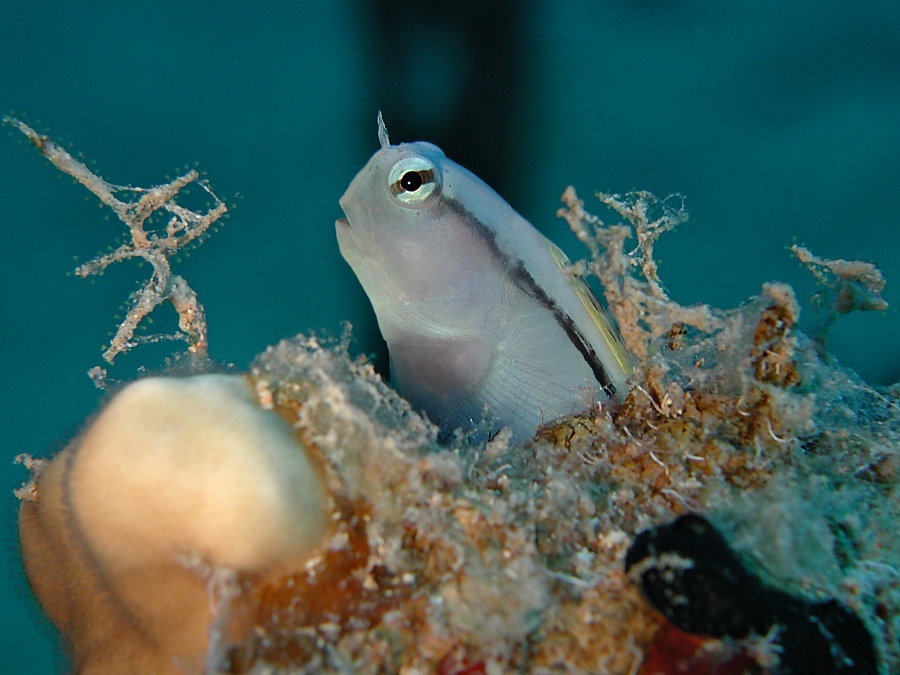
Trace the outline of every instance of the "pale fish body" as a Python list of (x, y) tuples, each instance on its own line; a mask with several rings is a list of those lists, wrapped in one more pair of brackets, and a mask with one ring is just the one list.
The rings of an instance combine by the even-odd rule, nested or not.
[(539, 424), (586, 408), (592, 400), (604, 400), (623, 394), (630, 369), (614, 328), (582, 280), (563, 272), (569, 262), (563, 253), (476, 176), (447, 158), (437, 146), (423, 142), (390, 145), (379, 115), (381, 148), (352, 181), (339, 203), (347, 217), (336, 221), (336, 232), (341, 253), (353, 269), (371, 301), (390, 353), (391, 379), (398, 392), (445, 429), (474, 426), (488, 410), (500, 425), (511, 427), (515, 441), (530, 438)]

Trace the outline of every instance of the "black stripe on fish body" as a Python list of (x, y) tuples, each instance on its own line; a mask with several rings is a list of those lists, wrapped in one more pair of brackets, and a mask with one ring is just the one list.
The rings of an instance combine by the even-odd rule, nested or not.
[(616, 397), (616, 390), (602, 362), (591, 345), (581, 332), (572, 318), (549, 296), (528, 271), (521, 259), (514, 259), (501, 250), (497, 242), (495, 233), (457, 200), (452, 198), (443, 198), (443, 202), (451, 212), (464, 220), (484, 241), (491, 253), (506, 269), (511, 270), (510, 276), (516, 286), (550, 312), (591, 370), (596, 380), (610, 397)]

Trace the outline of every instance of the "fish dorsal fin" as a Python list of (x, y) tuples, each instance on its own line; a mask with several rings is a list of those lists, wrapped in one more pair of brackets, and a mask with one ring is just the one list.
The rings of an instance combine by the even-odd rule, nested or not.
[(377, 114), (378, 138), (381, 148), (384, 149), (390, 145), (389, 136), (383, 119), (382, 112), (379, 110)]

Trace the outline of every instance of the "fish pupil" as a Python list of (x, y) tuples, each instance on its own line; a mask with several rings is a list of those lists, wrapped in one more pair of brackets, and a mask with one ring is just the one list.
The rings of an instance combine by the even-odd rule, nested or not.
[(413, 192), (419, 189), (423, 183), (423, 179), (420, 173), (416, 171), (409, 171), (404, 173), (400, 179), (400, 186), (406, 191)]

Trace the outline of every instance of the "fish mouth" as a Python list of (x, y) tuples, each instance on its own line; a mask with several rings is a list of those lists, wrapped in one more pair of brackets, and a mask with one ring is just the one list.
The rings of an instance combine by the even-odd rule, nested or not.
[(336, 220), (335, 224), (339, 227), (346, 227), (352, 229), (349, 219), (345, 217), (343, 217)]

